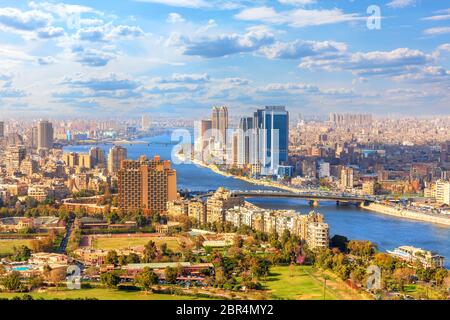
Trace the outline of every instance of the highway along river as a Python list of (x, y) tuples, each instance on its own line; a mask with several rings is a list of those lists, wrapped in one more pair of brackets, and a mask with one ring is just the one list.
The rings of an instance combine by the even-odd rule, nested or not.
[[(350, 239), (361, 239), (373, 241), (382, 252), (403, 245), (410, 245), (437, 252), (445, 257), (445, 266), (450, 269), (450, 227), (436, 225), (431, 223), (414, 221), (371, 212), (350, 206), (337, 207), (335, 202), (320, 202), (320, 206), (316, 210), (324, 214), (326, 222), (330, 225), (330, 235), (338, 234), (343, 235)], [(177, 171), (177, 181), (179, 189), (188, 189), (192, 191), (203, 191), (215, 189), (221, 186), (233, 190), (256, 190), (269, 189), (259, 186), (253, 185), (244, 181), (217, 174), (208, 169), (191, 164), (174, 164), (173, 166)], [(153, 156), (160, 155), (162, 159), (171, 159), (173, 145), (170, 144), (170, 135), (162, 135), (138, 140), (148, 142), (144, 144), (128, 144), (122, 145), (128, 149), (128, 157), (135, 160), (141, 155)], [(307, 201), (299, 199), (269, 198), (247, 199), (260, 207), (275, 209), (293, 209), (300, 213), (305, 214), (311, 210)], [(91, 146), (85, 145), (81, 146), (70, 146), (65, 148), (65, 152), (87, 152)], [(106, 154), (112, 145), (97, 145), (105, 150)]]

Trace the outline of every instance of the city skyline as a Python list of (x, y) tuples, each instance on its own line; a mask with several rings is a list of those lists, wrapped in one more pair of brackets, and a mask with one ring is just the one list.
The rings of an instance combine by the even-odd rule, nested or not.
[[(295, 114), (326, 116), (330, 113), (372, 113), (378, 116), (415, 116), (448, 115), (449, 87), (449, 8), (442, 2), (405, 0), (365, 1), (266, 1), (226, 0), (220, 1), (143, 0), (106, 2), (70, 1), (66, 3), (54, 1), (32, 1), (26, 2), (2, 1), (0, 8), (0, 110), (4, 121), (9, 117), (41, 118), (127, 116), (138, 116), (147, 113), (157, 116), (179, 115), (198, 118), (213, 105), (226, 105), (235, 116), (266, 105), (285, 105)], [(380, 29), (370, 29), (367, 24), (373, 13), (366, 13), (371, 4), (380, 9)]]

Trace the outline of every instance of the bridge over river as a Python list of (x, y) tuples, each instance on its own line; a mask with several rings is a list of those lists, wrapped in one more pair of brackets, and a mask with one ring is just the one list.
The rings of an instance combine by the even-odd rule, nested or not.
[[(230, 190), (232, 195), (236, 197), (253, 198), (295, 198), (309, 200), (311, 205), (317, 206), (320, 201), (335, 201), (338, 203), (346, 203), (358, 205), (371, 203), (378, 200), (376, 197), (344, 193), (327, 192), (319, 191), (294, 192), (282, 191), (258, 190)], [(189, 193), (189, 195), (201, 198), (211, 197), (215, 191), (209, 191), (207, 192), (203, 192)]]

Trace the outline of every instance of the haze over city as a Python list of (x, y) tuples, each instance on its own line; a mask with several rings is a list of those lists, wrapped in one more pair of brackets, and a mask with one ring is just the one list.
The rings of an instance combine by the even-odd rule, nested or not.
[[(381, 116), (424, 116), (449, 114), (449, 56), (450, 10), (446, 1), (393, 0), (373, 1), (280, 0), (276, 1), (223, 0), (219, 1), (150, 0), (132, 1), (16, 1), (2, 0), (0, 8), (0, 111), (2, 116), (25, 117), (95, 117), (137, 115), (148, 112), (163, 116), (176, 114), (197, 118), (214, 105), (226, 104), (235, 115), (266, 105), (287, 105), (293, 114), (324, 116), (331, 112), (366, 112)], [(369, 5), (376, 5), (375, 11), (368, 12)]]

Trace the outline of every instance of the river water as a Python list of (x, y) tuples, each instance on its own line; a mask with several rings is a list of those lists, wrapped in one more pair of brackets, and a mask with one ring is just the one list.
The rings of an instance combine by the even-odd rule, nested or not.
[[(336, 206), (335, 202), (320, 202), (320, 206), (316, 210), (322, 213), (330, 227), (330, 235), (338, 234), (343, 235), (350, 239), (363, 239), (372, 241), (383, 251), (395, 248), (402, 245), (410, 245), (438, 252), (445, 257), (445, 266), (450, 269), (450, 227), (423, 222), (419, 222), (375, 213), (351, 206)], [(208, 169), (191, 164), (173, 164), (173, 168), (177, 170), (177, 179), (178, 189), (188, 189), (192, 191), (203, 191), (216, 189), (221, 186), (231, 190), (259, 190), (271, 188), (254, 185), (231, 177), (225, 177), (215, 173)], [(173, 145), (167, 144), (170, 140), (170, 135), (162, 135), (138, 140), (150, 143), (144, 144), (122, 145), (128, 149), (128, 158), (135, 159), (142, 155), (152, 156), (160, 155), (162, 159), (171, 159)], [(275, 209), (293, 209), (303, 214), (307, 213), (311, 210), (307, 201), (298, 199), (265, 198), (247, 199), (260, 207)], [(91, 146), (67, 146), (64, 151), (87, 152)], [(107, 153), (111, 145), (98, 145)]]

